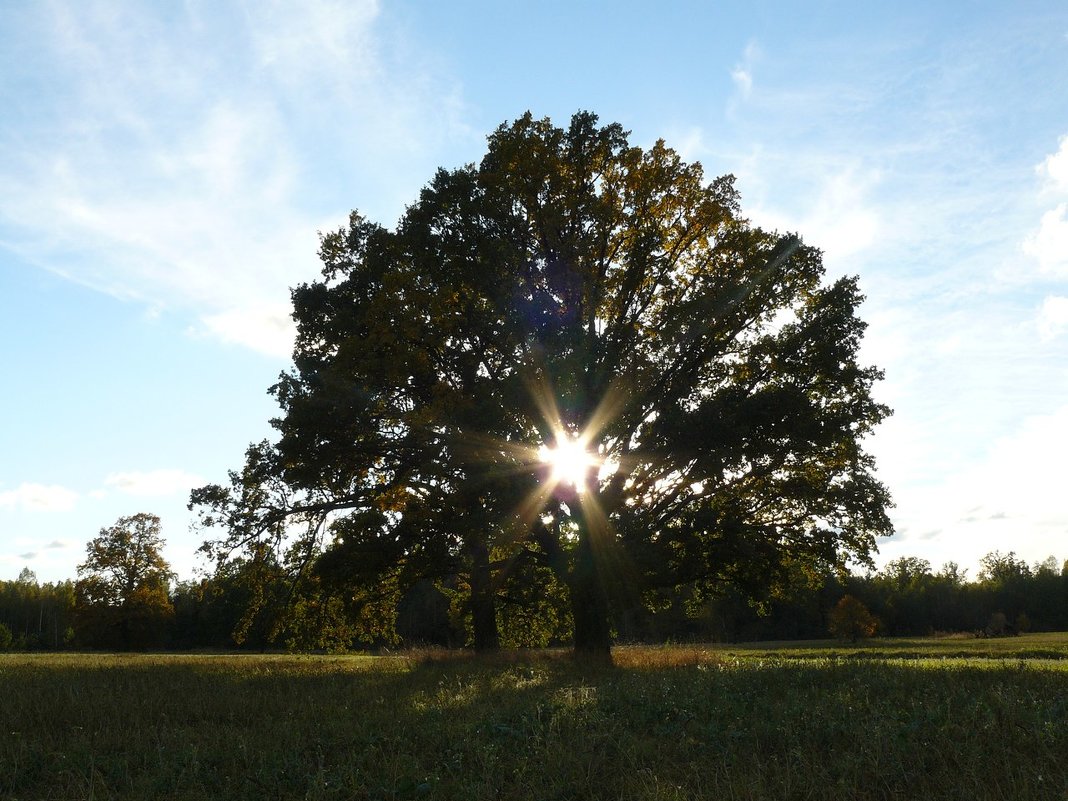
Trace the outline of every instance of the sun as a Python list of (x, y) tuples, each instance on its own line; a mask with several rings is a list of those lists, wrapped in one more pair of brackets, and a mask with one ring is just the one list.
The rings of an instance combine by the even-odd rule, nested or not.
[(569, 484), (579, 493), (586, 490), (592, 468), (599, 465), (600, 461), (596, 455), (586, 450), (585, 444), (582, 439), (560, 434), (552, 446), (542, 446), (539, 450), (539, 460), (550, 467), (549, 481), (552, 485)]

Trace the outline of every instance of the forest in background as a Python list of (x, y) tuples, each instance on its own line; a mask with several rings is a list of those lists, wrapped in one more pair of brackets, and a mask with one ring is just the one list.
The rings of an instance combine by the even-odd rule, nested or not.
[[(39, 584), (31, 570), (25, 568), (16, 580), (0, 582), (0, 650), (113, 649), (117, 650), (274, 649), (339, 652), (373, 648), (433, 645), (458, 648), (471, 645), (469, 589), (458, 575), (417, 582), (405, 591), (387, 582), (358, 592), (340, 592), (311, 576), (293, 583), (280, 568), (246, 562), (214, 576), (170, 585), (148, 583), (135, 587), (126, 599), (94, 600), (86, 590), (88, 579)], [(615, 642), (735, 642), (826, 638), (834, 609), (846, 595), (857, 599), (876, 620), (875, 634), (891, 637), (962, 633), (978, 636), (1068, 630), (1068, 562), (1060, 566), (1054, 556), (1031, 566), (1011, 553), (993, 552), (984, 557), (974, 579), (951, 562), (936, 572), (923, 558), (900, 558), (877, 572), (841, 575), (796, 568), (787, 581), (758, 600), (730, 588), (712, 598), (682, 591), (665, 605), (613, 609), (612, 619)], [(518, 579), (499, 589), (499, 623), (504, 647), (543, 647), (570, 643), (572, 628), (565, 592), (544, 575), (537, 586)]]

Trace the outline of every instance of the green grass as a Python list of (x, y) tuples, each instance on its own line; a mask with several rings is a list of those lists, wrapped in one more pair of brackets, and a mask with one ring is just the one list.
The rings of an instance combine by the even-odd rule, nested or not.
[(997, 640), (920, 640), (871, 642), (854, 649), (835, 643), (617, 649), (615, 669), (584, 668), (557, 652), (510, 654), (491, 660), (437, 654), (373, 657), (218, 655), (0, 655), (0, 799), (614, 799), (1068, 799), (1068, 634)]

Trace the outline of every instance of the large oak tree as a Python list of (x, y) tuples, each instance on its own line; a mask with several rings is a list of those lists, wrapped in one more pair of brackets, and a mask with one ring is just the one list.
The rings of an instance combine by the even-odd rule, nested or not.
[[(481, 164), (438, 173), (392, 232), (353, 213), (347, 227), (322, 237), (323, 278), (292, 292), (298, 332), (293, 368), (272, 388), (282, 407), (277, 444), (262, 446), (229, 487), (206, 487), (193, 494), (208, 520), (229, 526), (225, 550), (254, 542), (298, 516), (307, 524), (297, 543), (313, 543), (329, 528), (334, 537), (319, 565), (334, 577), (391, 576), (402, 581), (459, 572), (469, 576), (476, 645), (493, 648), (497, 641), (494, 605), (497, 591), (531, 564), (551, 568), (570, 593), (576, 650), (600, 658), (609, 652), (612, 611), (656, 590), (706, 587), (725, 581), (755, 587), (768, 584), (784, 565), (806, 559), (831, 564), (869, 556), (877, 535), (889, 534), (888, 492), (876, 479), (862, 439), (890, 412), (870, 395), (880, 371), (857, 363), (864, 323), (855, 314), (861, 299), (854, 277), (825, 283), (820, 252), (795, 235), (763, 231), (743, 218), (731, 176), (705, 181), (700, 164), (688, 164), (660, 141), (647, 150), (631, 146), (623, 129), (579, 112), (565, 130), (528, 115), (493, 132)], [(548, 466), (554, 446), (584, 452), (586, 468), (566, 476)]]

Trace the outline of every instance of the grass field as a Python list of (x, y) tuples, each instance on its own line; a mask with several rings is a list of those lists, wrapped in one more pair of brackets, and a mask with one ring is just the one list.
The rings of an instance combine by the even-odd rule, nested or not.
[(677, 799), (1068, 799), (1068, 633), (997, 640), (886, 640), (850, 648), (837, 643), (786, 643), (733, 647), (682, 646), (617, 648), (614, 669), (586, 668), (555, 652), (508, 654), (492, 660), (429, 654), (391, 656), (167, 655), (0, 655), (0, 798), (24, 801), (43, 799)]

